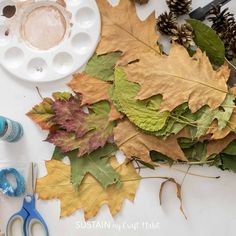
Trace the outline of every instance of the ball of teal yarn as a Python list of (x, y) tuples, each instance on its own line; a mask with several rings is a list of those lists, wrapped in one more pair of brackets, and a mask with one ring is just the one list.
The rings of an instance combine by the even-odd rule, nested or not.
[[(4, 169), (0, 170), (0, 188), (3, 193), (8, 196), (13, 197), (18, 197), (22, 195), (25, 191), (25, 182), (24, 178), (16, 169), (12, 168), (6, 168), (8, 169)], [(14, 177), (16, 181), (16, 186), (14, 187), (10, 184), (7, 178), (8, 175), (14, 176)]]

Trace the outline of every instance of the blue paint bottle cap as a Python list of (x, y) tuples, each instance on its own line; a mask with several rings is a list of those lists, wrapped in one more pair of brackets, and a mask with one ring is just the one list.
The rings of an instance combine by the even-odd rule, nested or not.
[(5, 118), (0, 116), (0, 137), (4, 135), (6, 131), (6, 119)]

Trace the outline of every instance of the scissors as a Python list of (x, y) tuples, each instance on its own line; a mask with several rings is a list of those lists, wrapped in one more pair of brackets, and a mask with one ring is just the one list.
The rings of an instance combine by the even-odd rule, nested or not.
[(34, 194), (37, 176), (37, 164), (31, 162), (30, 167), (29, 178), (27, 184), (27, 193), (24, 197), (22, 209), (11, 217), (8, 222), (6, 232), (6, 236), (20, 236), (13, 233), (13, 226), (16, 221), (20, 221), (22, 226), (21, 231), (23, 236), (33, 236), (33, 232), (32, 231), (35, 224), (39, 225), (43, 228), (44, 232), (44, 236), (49, 236), (48, 228), (45, 222), (35, 207), (35, 202), (36, 202)]

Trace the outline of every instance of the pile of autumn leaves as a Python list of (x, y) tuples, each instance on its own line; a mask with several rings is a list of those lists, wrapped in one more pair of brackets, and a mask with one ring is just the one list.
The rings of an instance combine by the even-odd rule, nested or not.
[[(56, 148), (51, 161), (46, 162), (48, 175), (38, 180), (37, 191), (41, 199), (48, 199), (57, 198), (61, 200), (61, 215), (66, 216), (71, 214), (80, 208), (84, 209), (86, 219), (95, 216), (102, 205), (107, 203), (113, 216), (121, 209), (122, 204), (125, 199), (133, 200), (140, 178), (132, 164), (129, 160), (136, 160), (145, 165), (152, 167), (153, 163), (162, 163), (171, 165), (176, 162), (214, 165), (223, 169), (230, 169), (236, 172), (236, 136), (233, 131), (236, 127), (235, 98), (234, 88), (229, 90), (227, 84), (230, 71), (226, 64), (214, 71), (207, 56), (199, 50), (191, 58), (186, 49), (179, 45), (173, 44), (168, 56), (161, 54), (156, 43), (157, 37), (154, 30), (155, 20), (154, 13), (142, 23), (136, 15), (135, 8), (131, 1), (123, 0), (117, 7), (113, 8), (104, 0), (97, 0), (102, 15), (102, 38), (95, 55), (89, 61), (84, 72), (73, 76), (72, 81), (68, 84), (74, 93), (54, 93), (52, 98), (46, 98), (29, 112), (28, 116), (45, 130), (49, 130), (47, 141), (54, 144)], [(123, 164), (119, 164), (113, 154), (118, 150), (123, 151), (127, 159)], [(66, 165), (62, 161), (65, 156), (70, 158), (71, 166)]]

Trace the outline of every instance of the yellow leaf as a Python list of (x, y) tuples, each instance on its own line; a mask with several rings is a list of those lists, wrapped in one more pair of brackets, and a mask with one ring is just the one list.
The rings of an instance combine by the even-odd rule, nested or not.
[(154, 53), (159, 53), (159, 49), (157, 45), (158, 36), (155, 31), (155, 15), (153, 12), (145, 21), (141, 21), (136, 14), (135, 5), (131, 1), (127, 0), (121, 0), (118, 6), (113, 7), (105, 0), (97, 0), (102, 19), (102, 37), (97, 49), (97, 54), (105, 54), (111, 52), (119, 51), (123, 52), (123, 56), (120, 60), (120, 64), (127, 64), (127, 62), (133, 61), (139, 58), (138, 53), (145, 51), (151, 51)]
[(74, 92), (82, 94), (82, 105), (89, 104), (93, 104), (100, 101), (105, 100), (110, 100), (109, 93), (109, 89), (111, 85), (107, 82), (97, 79), (87, 74), (83, 73), (79, 73), (74, 75), (72, 80), (70, 81), (68, 85)]
[(175, 160), (180, 160), (187, 161), (186, 157), (178, 144), (176, 136), (171, 136), (165, 139), (153, 136), (149, 134), (142, 133), (140, 130), (127, 120), (123, 120), (125, 121), (120, 122), (114, 130), (114, 136), (115, 142), (121, 151), (122, 150), (125, 154), (127, 158), (135, 157), (140, 159), (145, 162), (150, 163), (152, 162), (148, 153), (152, 150), (157, 151)]
[(107, 204), (113, 217), (119, 212), (125, 199), (134, 200), (135, 194), (139, 183), (140, 177), (137, 173), (132, 164), (125, 163), (121, 165), (118, 164), (114, 156), (111, 160), (111, 164), (121, 176), (122, 187), (117, 187), (116, 185), (112, 185), (105, 189), (99, 184), (96, 179), (89, 174), (86, 175), (78, 191), (72, 186), (70, 179), (71, 173), (70, 166), (55, 160), (47, 161), (46, 164), (48, 175), (39, 179), (37, 182), (37, 191), (39, 198), (43, 200), (58, 199), (61, 201), (61, 217), (68, 216), (70, 215), (79, 209), (83, 209), (86, 220), (96, 216), (101, 206)]
[(141, 84), (141, 89), (137, 97), (137, 99), (143, 100), (158, 94), (163, 94), (163, 101), (161, 105), (161, 111), (167, 110), (171, 111), (178, 106), (186, 102), (188, 102), (190, 110), (194, 113), (204, 105), (208, 105), (212, 109), (218, 108), (223, 102), (228, 92), (226, 81), (228, 80), (230, 71), (227, 65), (224, 65), (216, 71), (214, 71), (210, 62), (207, 56), (199, 50), (197, 52), (193, 57), (190, 57), (186, 49), (178, 44), (174, 44), (171, 49), (169, 56), (161, 55), (154, 55), (146, 52), (138, 63), (131, 64), (126, 67), (126, 70), (129, 80)]

